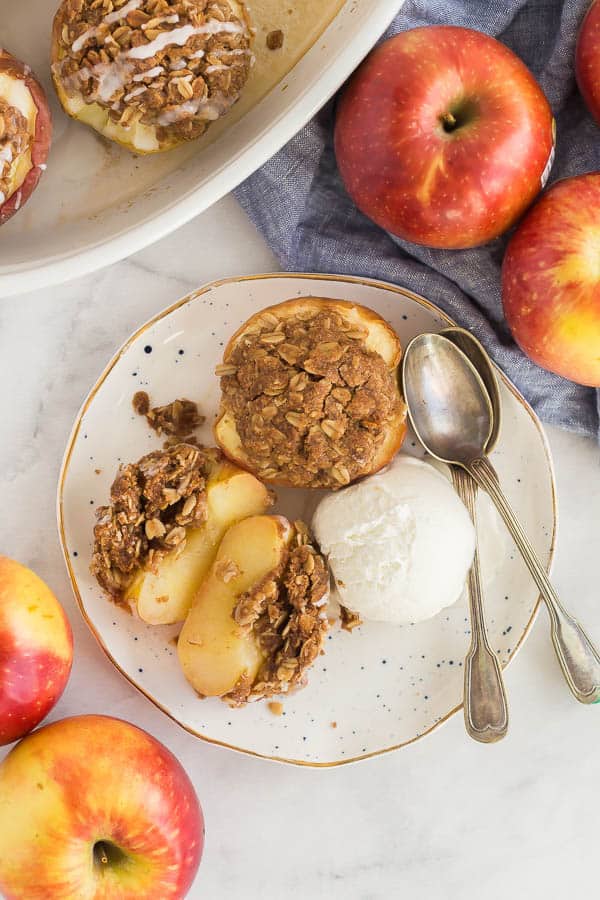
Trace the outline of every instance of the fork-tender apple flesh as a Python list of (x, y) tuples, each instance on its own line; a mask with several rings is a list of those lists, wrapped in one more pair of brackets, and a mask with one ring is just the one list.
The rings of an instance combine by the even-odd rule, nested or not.
[(184, 620), (191, 606), (195, 594), (210, 568), (224, 534), (231, 525), (249, 516), (256, 516), (266, 511), (272, 503), (267, 488), (251, 474), (225, 461), (217, 465), (207, 482), (207, 519), (202, 527), (188, 531), (185, 549), (180, 556), (170, 554), (162, 559), (155, 574), (148, 569), (143, 569), (129, 587), (124, 598), (141, 619), (153, 625), (170, 624)]
[(169, 149), (176, 144), (160, 144), (156, 135), (156, 128), (134, 121), (126, 128), (112, 120), (109, 115), (109, 111), (97, 103), (86, 103), (81, 96), (67, 94), (58, 78), (54, 78), (58, 96), (65, 111), (73, 118), (91, 127), (107, 138), (120, 144), (130, 151), (142, 154), (154, 153)]
[[(233, 619), (233, 611), (241, 595), (259, 583), (280, 564), (295, 531), (286, 519), (278, 516), (259, 516), (246, 519), (228, 530), (221, 543), (214, 563), (208, 576), (201, 586), (178, 640), (178, 655), (185, 676), (195, 690), (205, 696), (222, 696), (232, 690), (243, 676), (254, 682), (264, 658), (252, 632), (244, 632)], [(218, 577), (219, 563), (234, 563), (240, 573), (226, 582)]]
[[(27, 121), (29, 134), (33, 136), (35, 132), (37, 113), (37, 108), (34, 102), (31, 92), (24, 81), (16, 78), (7, 73), (0, 72), (0, 97), (10, 105), (18, 109)], [(8, 178), (10, 187), (6, 199), (10, 197), (20, 188), (32, 167), (31, 148), (13, 159)]]

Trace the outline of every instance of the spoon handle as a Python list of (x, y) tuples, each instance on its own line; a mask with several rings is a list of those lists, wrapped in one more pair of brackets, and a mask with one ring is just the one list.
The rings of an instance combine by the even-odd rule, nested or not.
[(551, 623), (551, 636), (561, 668), (571, 691), (580, 702), (588, 704), (600, 702), (600, 655), (579, 623), (563, 607), (547, 575), (515, 514), (500, 487), (496, 472), (486, 457), (479, 457), (469, 464), (468, 470), (477, 482), (491, 497), (508, 528), (532, 575), (549, 612)]
[[(485, 744), (491, 744), (502, 739), (508, 730), (508, 708), (502, 675), (496, 654), (492, 651), (487, 638), (481, 586), (481, 571), (479, 561), (479, 551), (476, 538), (474, 556), (467, 583), (471, 613), (471, 644), (465, 660), (465, 677), (464, 700), (465, 726), (470, 737)], [(475, 501), (478, 487), (466, 470), (453, 467), (452, 478), (456, 491), (468, 510), (476, 530), (477, 524)]]
[[(465, 727), (471, 738), (484, 743), (491, 743), (502, 739), (506, 734), (508, 726), (508, 708), (501, 670), (496, 656), (490, 647), (487, 637), (483, 604), (479, 553), (476, 539), (475, 553), (467, 584), (470, 608), (472, 636), (470, 647), (465, 660), (464, 705)], [(465, 505), (476, 527), (476, 499), (477, 485), (465, 470), (453, 466), (452, 473), (455, 488)]]

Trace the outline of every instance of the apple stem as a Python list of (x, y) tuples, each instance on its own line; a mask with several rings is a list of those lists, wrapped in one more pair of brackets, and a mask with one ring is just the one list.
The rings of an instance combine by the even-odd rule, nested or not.
[(450, 112), (446, 112), (442, 117), (442, 122), (445, 129), (449, 131), (453, 129), (457, 124), (455, 116)]

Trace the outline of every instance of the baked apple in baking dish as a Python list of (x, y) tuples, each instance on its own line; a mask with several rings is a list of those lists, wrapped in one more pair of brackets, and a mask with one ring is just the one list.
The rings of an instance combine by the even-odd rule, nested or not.
[(261, 311), (248, 320), (229, 341), (217, 373), (221, 375), (221, 405), (215, 432), (217, 442), (228, 457), (268, 482), (289, 486), (337, 489), (385, 466), (400, 448), (406, 431), (406, 410), (398, 384), (398, 366), (402, 355), (399, 339), (389, 324), (372, 310), (347, 301), (309, 297), (290, 300)]
[(247, 9), (241, 0), (63, 0), (55, 16), (52, 40), (52, 73), (59, 99), (69, 115), (91, 126), (106, 137), (137, 153), (149, 153), (166, 150), (203, 134), (211, 122), (223, 116), (237, 100), (247, 80), (253, 58), (250, 48), (252, 33)]
[(240, 521), (226, 532), (208, 576), (200, 587), (178, 640), (178, 654), (185, 676), (201, 696), (219, 696), (234, 706), (285, 692), (304, 682), (308, 668), (319, 654), (328, 625), (326, 607), (329, 591), (329, 577), (325, 560), (311, 544), (307, 528), (301, 523), (293, 524), (281, 516), (257, 516)]
[(190, 609), (194, 595), (214, 560), (220, 541), (229, 527), (243, 518), (265, 512), (274, 502), (268, 489), (249, 473), (226, 461), (217, 450), (179, 444), (166, 450), (152, 452), (135, 463), (122, 466), (112, 486), (110, 505), (98, 508), (91, 570), (104, 590), (117, 602), (126, 605), (143, 620), (151, 624), (168, 624), (182, 621)]
[(13, 216), (31, 196), (45, 168), (51, 142), (52, 128), (51, 117), (46, 96), (43, 89), (27, 65), (18, 60), (5, 50), (0, 49), (0, 225)]

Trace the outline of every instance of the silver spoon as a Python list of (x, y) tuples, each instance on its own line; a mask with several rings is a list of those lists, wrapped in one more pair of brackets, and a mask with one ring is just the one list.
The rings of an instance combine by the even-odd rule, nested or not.
[[(508, 728), (508, 707), (501, 669), (497, 656), (490, 647), (485, 622), (478, 543), (476, 535), (474, 559), (467, 581), (471, 623), (471, 643), (465, 661), (464, 684), (464, 714), (466, 730), (470, 737), (481, 742), (490, 743), (500, 740), (506, 735)], [(501, 416), (501, 405), (496, 377), (488, 357), (478, 340), (467, 331), (458, 327), (452, 327), (441, 332), (465, 353), (479, 373), (486, 388), (493, 411), (493, 428), (485, 448), (486, 453), (491, 453), (495, 446), (499, 435)], [(454, 486), (470, 515), (477, 533), (477, 520), (476, 507), (477, 485), (471, 476), (461, 467), (453, 466), (451, 470)]]
[(493, 431), (493, 410), (483, 382), (469, 359), (447, 338), (438, 334), (423, 334), (413, 339), (406, 350), (403, 362), (403, 381), (405, 396), (413, 428), (428, 452), (445, 463), (460, 466), (470, 473), (480, 487), (490, 495), (513, 537), (537, 585), (549, 611), (553, 644), (564, 675), (573, 694), (582, 703), (600, 702), (600, 656), (580, 625), (563, 607), (515, 514), (502, 491), (496, 474), (486, 455), (485, 449)]

